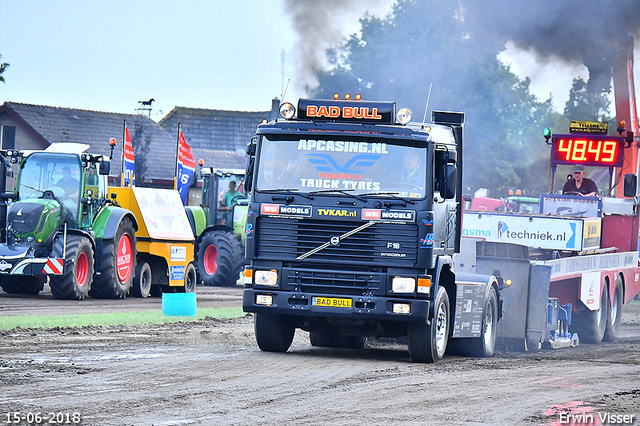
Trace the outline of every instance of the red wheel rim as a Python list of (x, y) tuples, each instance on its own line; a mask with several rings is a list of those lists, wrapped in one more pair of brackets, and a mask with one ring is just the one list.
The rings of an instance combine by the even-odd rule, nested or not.
[(209, 245), (206, 249), (204, 255), (204, 269), (208, 275), (213, 275), (217, 269), (217, 250), (214, 245)]
[(88, 276), (89, 268), (89, 264), (88, 259), (86, 253), (82, 252), (79, 255), (76, 261), (76, 280), (79, 286), (85, 286)]
[(133, 261), (133, 247), (132, 240), (129, 234), (124, 234), (120, 239), (117, 250), (116, 261), (116, 268), (118, 278), (121, 283), (128, 281), (132, 273)]

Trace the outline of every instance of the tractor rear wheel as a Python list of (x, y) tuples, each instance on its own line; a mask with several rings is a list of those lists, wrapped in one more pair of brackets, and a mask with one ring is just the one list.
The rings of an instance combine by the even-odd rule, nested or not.
[(221, 231), (210, 231), (202, 235), (198, 248), (196, 256), (196, 264), (199, 280), (208, 286), (234, 286), (239, 277), (239, 273), (244, 263), (244, 250), (239, 239), (229, 232)]
[[(74, 299), (79, 300), (84, 299), (89, 292), (92, 286), (94, 267), (94, 253), (91, 241), (87, 237), (80, 235), (68, 234), (66, 240), (66, 249), (65, 270), (63, 275), (50, 275), (50, 285), (53, 296), (59, 299)], [(52, 248), (52, 257), (62, 258), (65, 251), (63, 236), (59, 235), (54, 240)]]
[(113, 240), (102, 240), (102, 244), (100, 268), (99, 275), (96, 270), (93, 286), (89, 294), (94, 298), (111, 299), (117, 299), (126, 297), (132, 286), (136, 264), (136, 243), (135, 230), (130, 219), (125, 218), (120, 223)]
[(44, 284), (46, 281), (46, 276), (41, 275), (35, 276), (18, 276), (6, 275), (4, 276), (0, 276), (0, 286), (6, 293), (28, 295), (36, 295), (43, 290)]

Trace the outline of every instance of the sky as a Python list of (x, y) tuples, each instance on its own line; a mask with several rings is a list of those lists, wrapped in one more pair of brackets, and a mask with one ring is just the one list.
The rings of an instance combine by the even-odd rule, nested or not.
[[(4, 73), (5, 83), (0, 83), (0, 104), (6, 101), (121, 113), (135, 113), (141, 102), (153, 98), (151, 118), (158, 121), (176, 106), (241, 111), (265, 111), (270, 109), (272, 98), (281, 97), (286, 87), (285, 100), (294, 101), (305, 95), (295, 63), (299, 47), (290, 14), (286, 13), (287, 0), (173, 0), (121, 0), (99, 1), (75, 0), (2, 0), (0, 19), (0, 61), (11, 64)], [(511, 47), (500, 56), (520, 78), (531, 76), (531, 91), (543, 101), (553, 94), (555, 109), (562, 111), (574, 77), (588, 78), (587, 69), (579, 64), (539, 64), (530, 54)], [(392, 0), (359, 1), (353, 11), (335, 14), (334, 24), (345, 37), (358, 30), (358, 19), (365, 10), (383, 17), (390, 9)]]

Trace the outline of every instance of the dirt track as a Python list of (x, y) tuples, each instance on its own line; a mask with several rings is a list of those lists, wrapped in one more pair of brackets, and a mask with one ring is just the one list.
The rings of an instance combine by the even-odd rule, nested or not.
[[(568, 424), (566, 414), (591, 414), (594, 424), (601, 424), (599, 414), (633, 415), (633, 424), (640, 424), (640, 303), (625, 306), (619, 342), (532, 353), (499, 353), (492, 358), (476, 359), (446, 356), (438, 365), (411, 364), (405, 345), (369, 341), (364, 350), (340, 350), (310, 347), (307, 334), (298, 330), (293, 345), (287, 354), (262, 353), (254, 342), (251, 317), (223, 321), (211, 320), (158, 326), (91, 328), (54, 330), (17, 330), (0, 333), (0, 423), (6, 424), (7, 412), (40, 413), (51, 413), (80, 413), (83, 425), (346, 424), (415, 425), (483, 424), (500, 425), (536, 424), (551, 425)], [(15, 313), (51, 313), (63, 303), (43, 295), (24, 301), (0, 292), (0, 316)], [(198, 306), (240, 306), (241, 289), (198, 289)], [(137, 309), (151, 305), (160, 310), (160, 301), (128, 299), (121, 301), (87, 301), (71, 303), (82, 309)]]

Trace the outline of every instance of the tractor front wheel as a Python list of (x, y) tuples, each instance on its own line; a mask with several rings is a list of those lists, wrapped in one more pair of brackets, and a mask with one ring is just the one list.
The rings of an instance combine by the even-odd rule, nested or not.
[(43, 290), (44, 284), (46, 281), (46, 276), (39, 275), (37, 276), (19, 276), (5, 275), (0, 277), (0, 286), (6, 293), (28, 295), (36, 295)]
[[(89, 292), (92, 286), (94, 267), (94, 253), (92, 245), (90, 241), (87, 237), (80, 235), (68, 234), (66, 238), (66, 249), (65, 270), (63, 275), (50, 275), (50, 285), (53, 296), (59, 299), (74, 299), (79, 300), (84, 299)], [(52, 250), (52, 257), (58, 258), (62, 258), (65, 251), (64, 243), (64, 239), (61, 234), (54, 239)]]

